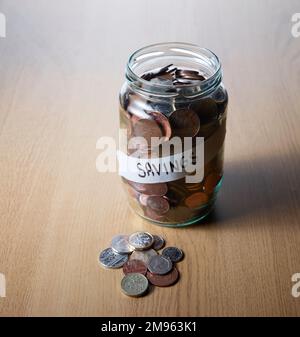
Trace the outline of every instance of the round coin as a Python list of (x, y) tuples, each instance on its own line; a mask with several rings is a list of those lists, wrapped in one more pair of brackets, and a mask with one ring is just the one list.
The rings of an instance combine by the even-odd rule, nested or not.
[(131, 253), (134, 249), (134, 247), (129, 244), (128, 239), (128, 235), (117, 235), (115, 236), (114, 236), (111, 242), (111, 248), (115, 251), (120, 254), (127, 254)]
[(152, 245), (153, 249), (158, 250), (159, 250), (165, 245), (165, 241), (161, 236), (157, 235), (153, 235), (154, 240), (153, 247)]
[(154, 286), (165, 287), (170, 286), (177, 282), (178, 278), (179, 278), (179, 274), (178, 270), (174, 267), (170, 272), (164, 275), (160, 275), (154, 274), (148, 271), (146, 275), (146, 276), (151, 284), (156, 285)]
[(143, 137), (147, 142), (148, 148), (152, 147), (151, 146), (151, 141), (152, 137), (159, 137), (159, 138), (163, 136), (162, 131), (160, 127), (157, 123), (156, 121), (149, 119), (139, 119), (133, 126), (133, 136), (136, 137)]
[(156, 112), (152, 111), (148, 113), (153, 117), (153, 118), (161, 127), (161, 128), (163, 131), (163, 136), (166, 141), (170, 139), (171, 137), (171, 127), (168, 118), (161, 113), (162, 112)]
[(138, 192), (147, 195), (163, 196), (167, 193), (168, 189), (167, 185), (166, 183), (162, 183), (146, 184), (130, 181), (127, 182)]
[(163, 214), (167, 213), (169, 211), (170, 207), (168, 200), (166, 198), (159, 196), (149, 196), (149, 197), (147, 200), (147, 207), (151, 208), (155, 213), (160, 215)]
[(101, 264), (102, 265), (107, 268), (119, 268), (123, 266), (125, 262), (129, 261), (128, 260), (128, 255), (126, 254), (119, 254), (115, 252), (112, 248), (107, 248), (100, 253), (99, 260)]
[(126, 295), (136, 297), (144, 295), (148, 289), (149, 283), (148, 284), (148, 280), (144, 275), (137, 273), (131, 273), (124, 276), (121, 282), (121, 288), (122, 290)]
[(167, 274), (172, 268), (172, 263), (170, 259), (161, 255), (157, 255), (150, 258), (148, 265), (148, 268), (151, 273), (160, 275)]
[(139, 260), (145, 263), (146, 265), (147, 266), (151, 257), (157, 255), (157, 252), (153, 249), (149, 249), (147, 250), (139, 251), (135, 251), (131, 254), (130, 259), (131, 260)]
[(200, 128), (200, 120), (196, 113), (193, 110), (189, 109), (178, 109), (173, 112), (170, 117), (170, 123), (172, 127), (173, 132), (173, 136), (177, 136), (182, 138), (185, 137), (195, 137), (198, 132)]
[(163, 256), (170, 259), (171, 261), (175, 263), (178, 262), (183, 259), (183, 254), (182, 250), (176, 247), (165, 247), (162, 252), (162, 256)]
[(136, 259), (129, 259), (123, 266), (123, 271), (125, 275), (129, 274), (130, 273), (139, 273), (145, 275), (146, 275), (147, 271), (147, 267), (145, 263), (143, 261)]
[(194, 193), (185, 199), (185, 204), (190, 208), (194, 208), (199, 207), (205, 205), (208, 201), (208, 195), (203, 192), (197, 192), (195, 193)]
[(135, 232), (129, 236), (129, 244), (138, 250), (143, 250), (147, 249), (151, 247), (154, 241), (153, 237), (150, 233), (146, 232)]

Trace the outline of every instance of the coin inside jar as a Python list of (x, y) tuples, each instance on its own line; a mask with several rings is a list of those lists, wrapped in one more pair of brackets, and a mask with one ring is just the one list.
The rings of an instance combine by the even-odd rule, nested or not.
[(145, 275), (146, 275), (147, 271), (147, 267), (145, 263), (143, 261), (136, 259), (129, 259), (123, 266), (123, 271), (125, 275), (131, 273), (139, 273)]
[(198, 192), (194, 193), (186, 198), (185, 203), (189, 208), (195, 208), (203, 205), (207, 203), (209, 198), (208, 198), (207, 194), (206, 194), (202, 192)]
[(146, 275), (146, 276), (151, 284), (156, 285), (154, 286), (165, 287), (170, 286), (176, 283), (179, 277), (179, 273), (177, 269), (174, 267), (169, 273), (162, 275), (154, 274), (148, 271)]
[(147, 207), (151, 208), (154, 211), (158, 214), (162, 215), (168, 212), (170, 208), (169, 203), (166, 198), (158, 196), (149, 196), (147, 200)]
[(140, 193), (147, 195), (162, 196), (163, 196), (167, 193), (168, 189), (167, 184), (165, 183), (145, 184), (129, 181), (128, 182), (134, 189)]
[(163, 256), (170, 259), (171, 261), (175, 263), (178, 262), (183, 259), (183, 254), (182, 250), (176, 247), (165, 247), (162, 252), (162, 256)]
[(144, 295), (148, 289), (149, 283), (148, 284), (148, 280), (144, 275), (137, 273), (131, 273), (124, 276), (121, 282), (121, 288), (122, 290), (126, 295), (136, 297)]
[(100, 253), (99, 260), (101, 264), (102, 265), (107, 268), (119, 268), (123, 266), (125, 262), (127, 262), (128, 259), (128, 255), (126, 254), (121, 254), (117, 253), (111, 248), (107, 248)]
[(193, 110), (189, 109), (177, 109), (171, 114), (170, 118), (170, 122), (173, 132), (173, 136), (177, 136), (182, 138), (185, 137), (195, 137), (198, 132), (200, 128), (200, 122), (199, 118), (195, 112)]
[(151, 146), (151, 141), (152, 137), (156, 137), (161, 138), (163, 135), (161, 128), (159, 126), (156, 121), (149, 119), (139, 119), (133, 126), (133, 137), (143, 137), (147, 143), (149, 149)]
[(151, 257), (148, 263), (148, 268), (150, 272), (154, 274), (158, 274), (162, 275), (163, 274), (167, 274), (172, 268), (172, 263), (170, 259), (166, 257), (159, 255)]
[(190, 104), (189, 108), (195, 111), (201, 122), (201, 125), (217, 119), (218, 115), (218, 109), (217, 105), (213, 99), (209, 98), (204, 98), (206, 99), (201, 99), (194, 102)]
[(142, 250), (147, 249), (151, 247), (154, 241), (153, 237), (150, 233), (146, 232), (135, 232), (129, 236), (129, 244), (138, 250)]

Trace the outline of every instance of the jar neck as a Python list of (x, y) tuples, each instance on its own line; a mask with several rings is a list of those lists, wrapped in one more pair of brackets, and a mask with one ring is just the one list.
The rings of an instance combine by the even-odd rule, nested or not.
[[(126, 77), (128, 85), (135, 91), (147, 96), (149, 95), (164, 98), (176, 97), (191, 98), (208, 95), (216, 89), (222, 83), (222, 73), (220, 61), (214, 53), (207, 49), (199, 47), (195, 45), (183, 43), (164, 43), (157, 44), (140, 49), (131, 55), (127, 64), (126, 71)], [(204, 76), (205, 80), (194, 80), (190, 83), (177, 85), (148, 81), (140, 77), (144, 74), (164, 67), (170, 64), (179, 69), (185, 69), (197, 71)]]

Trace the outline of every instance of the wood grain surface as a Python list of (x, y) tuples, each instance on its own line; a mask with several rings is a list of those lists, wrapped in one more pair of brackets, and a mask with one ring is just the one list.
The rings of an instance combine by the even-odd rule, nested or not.
[[(91, 316), (157, 316), (300, 315), (300, 299), (291, 295), (292, 275), (300, 270), (300, 155), (299, 151), (300, 135), (300, 38), (294, 38), (291, 33), (293, 13), (300, 12), (299, 1), (264, 0), (192, 1), (150, 0), (111, 1), (55, 0), (2, 0), (0, 4), (0, 12), (5, 14), (7, 26), (6, 38), (0, 38), (0, 269), (6, 278), (6, 298), (0, 298), (0, 316), (31, 316), (60, 315)], [(100, 150), (95, 149), (99, 136), (118, 136), (118, 91), (123, 81), (125, 64), (130, 53), (144, 45), (165, 41), (186, 41), (210, 48), (222, 59), (225, 81), (230, 97), (225, 154), (225, 179), (214, 213), (204, 223), (181, 229), (165, 229), (144, 221), (130, 211), (117, 173), (97, 173), (95, 162)], [(138, 299), (128, 298), (120, 292), (121, 270), (103, 270), (97, 262), (99, 252), (108, 246), (113, 234), (130, 233), (136, 230), (144, 230), (163, 235), (168, 243), (182, 248), (187, 256), (178, 266), (181, 276), (180, 282), (171, 288), (155, 288), (148, 296)]]

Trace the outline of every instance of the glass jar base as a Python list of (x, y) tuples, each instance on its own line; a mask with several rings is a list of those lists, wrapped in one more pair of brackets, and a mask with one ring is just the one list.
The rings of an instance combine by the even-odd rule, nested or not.
[(169, 223), (156, 221), (152, 219), (146, 217), (138, 213), (137, 214), (144, 219), (152, 223), (161, 227), (165, 227), (176, 228), (185, 227), (191, 225), (193, 225), (203, 220), (212, 212), (214, 208), (215, 202), (212, 202), (205, 210), (202, 214), (195, 217), (186, 221), (177, 223)]

